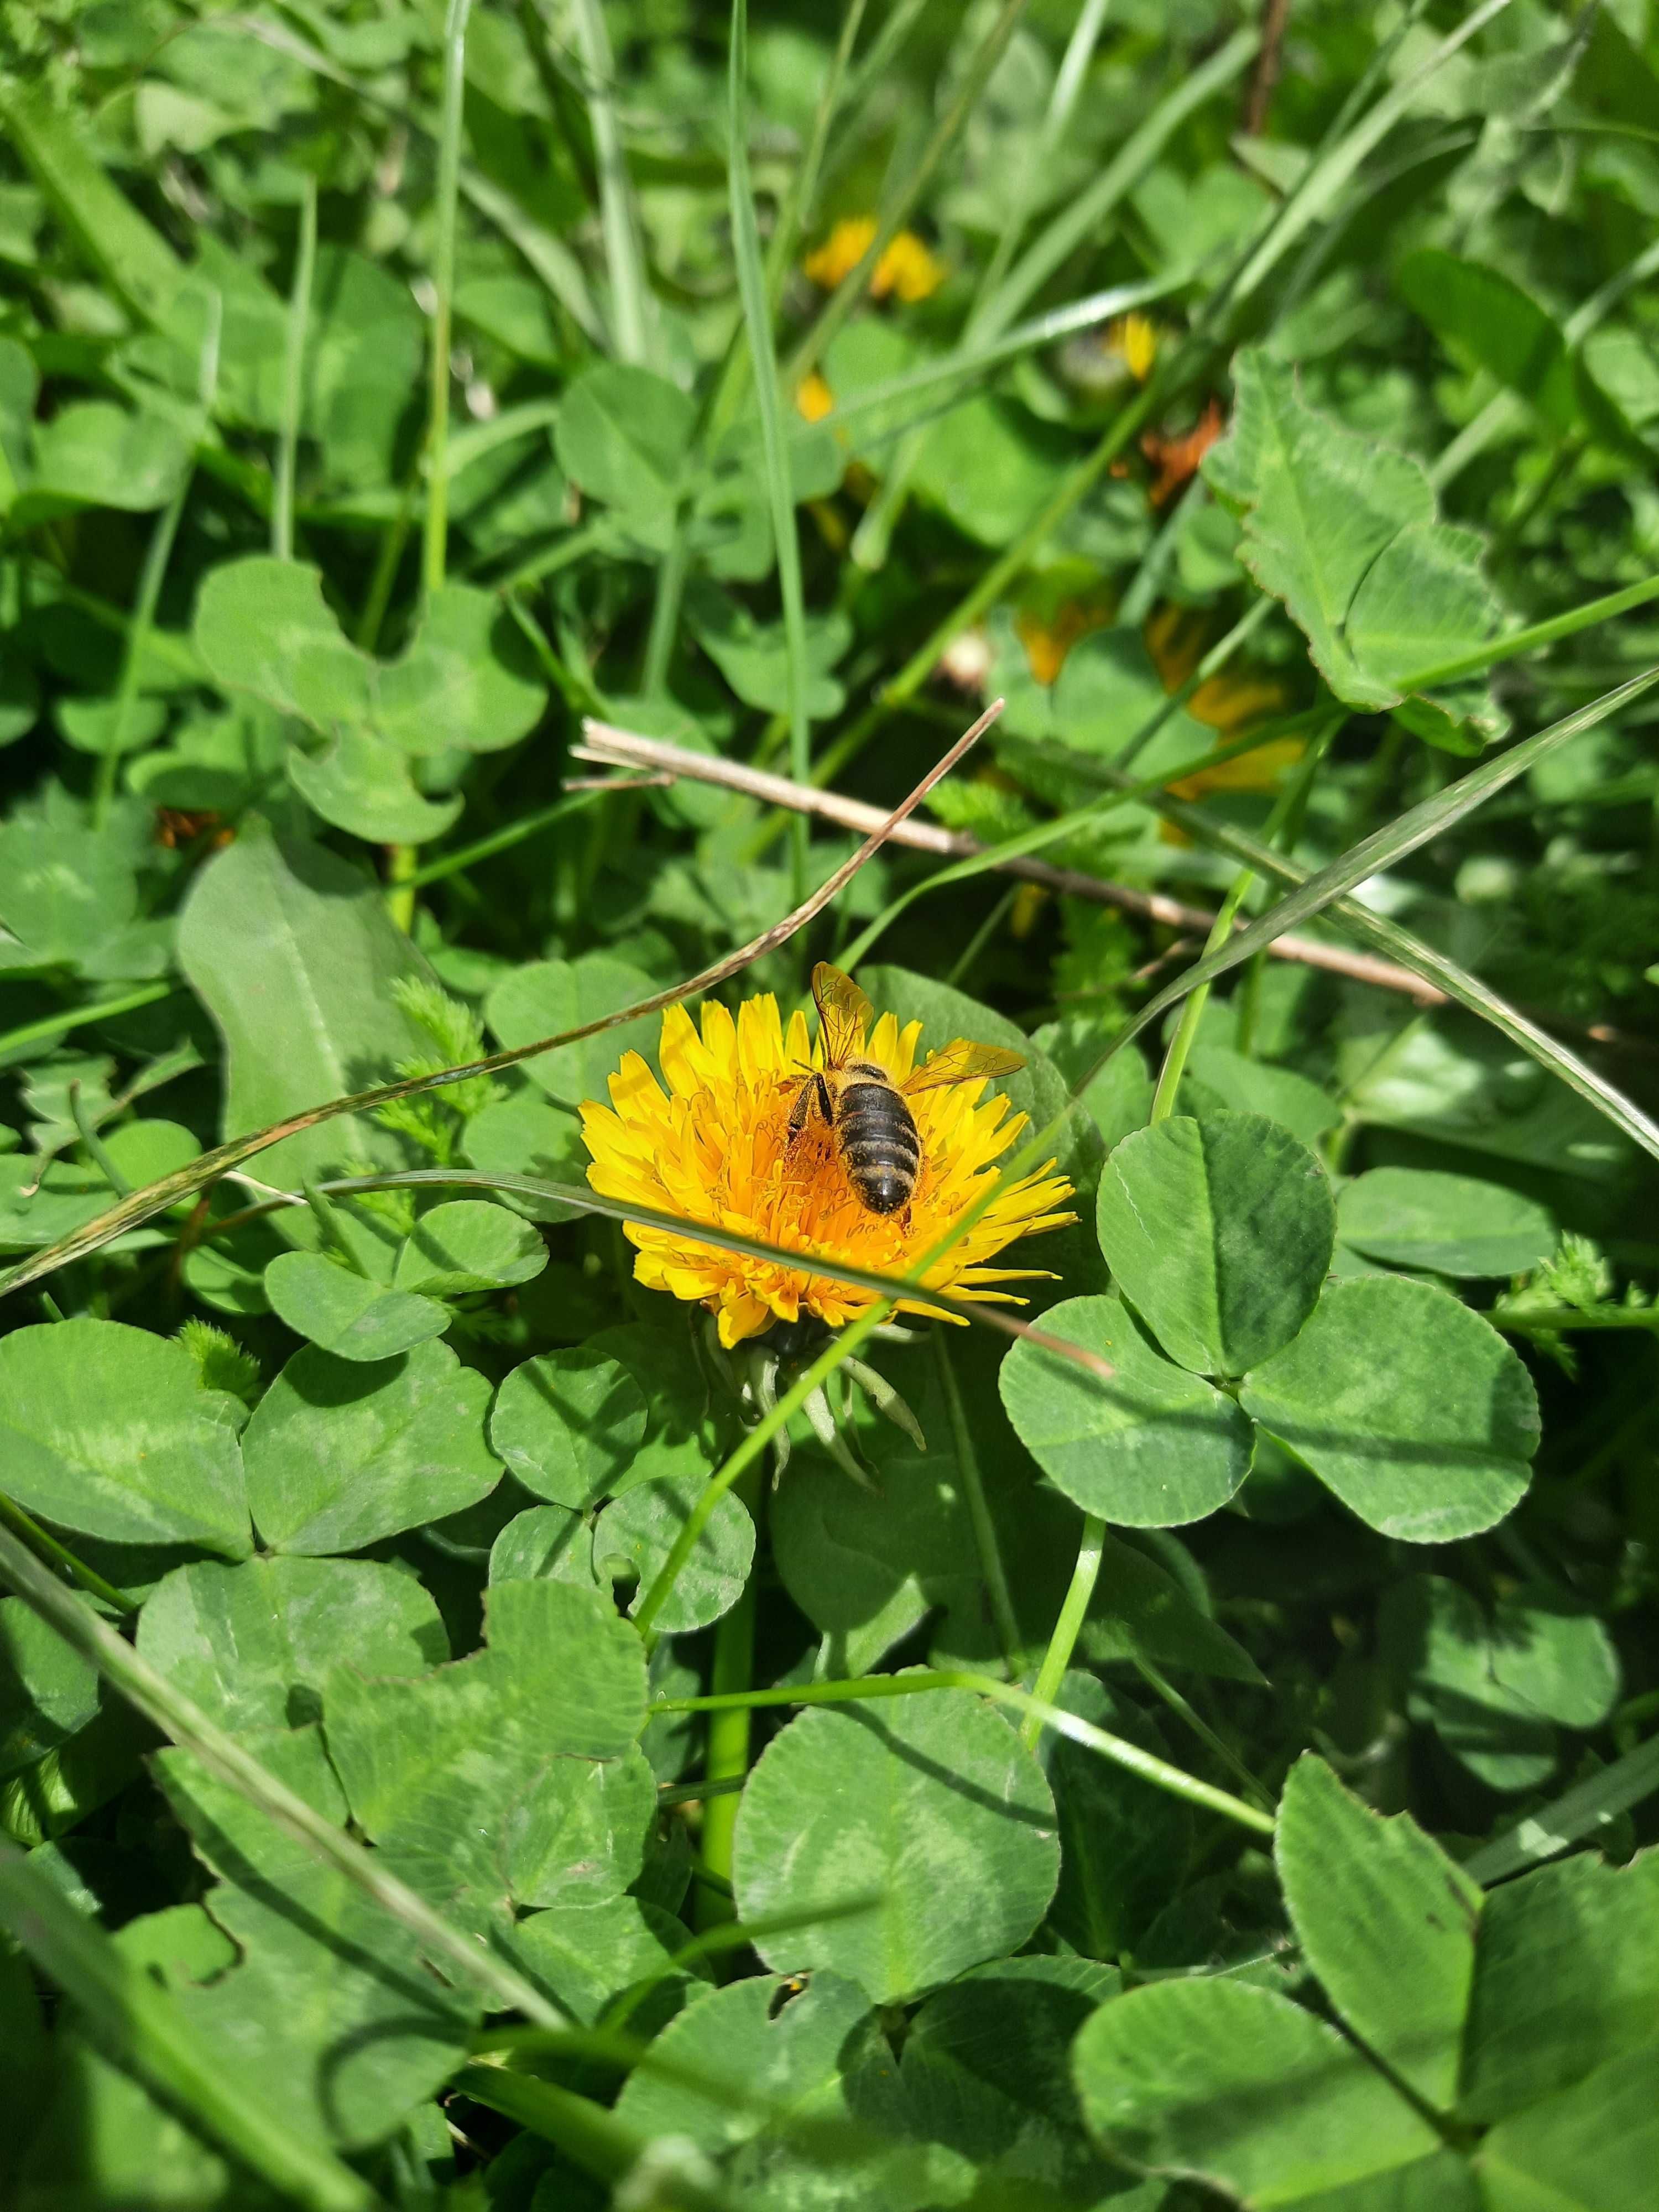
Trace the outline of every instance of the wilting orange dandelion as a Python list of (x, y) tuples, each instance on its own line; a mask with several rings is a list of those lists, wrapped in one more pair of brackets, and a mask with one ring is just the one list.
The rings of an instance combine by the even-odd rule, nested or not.
[[(775, 999), (769, 994), (744, 1001), (735, 1018), (723, 1004), (704, 1002), (700, 1029), (680, 1005), (664, 1013), (659, 1048), (662, 1083), (639, 1053), (629, 1052), (609, 1082), (610, 1106), (587, 1101), (580, 1110), (595, 1191), (685, 1218), (685, 1232), (629, 1225), (637, 1280), (714, 1313), (725, 1347), (806, 1314), (836, 1328), (873, 1304), (874, 1294), (783, 1263), (729, 1252), (700, 1242), (690, 1224), (698, 1222), (876, 1273), (907, 1273), (962, 1220), (1027, 1123), (980, 1079), (922, 1092), (910, 1099), (921, 1148), (916, 1191), (903, 1212), (881, 1216), (860, 1203), (828, 1133), (813, 1130), (791, 1148), (788, 1121), (805, 1066), (823, 1064), (802, 1012), (783, 1023)], [(923, 1276), (926, 1285), (973, 1302), (1013, 1299), (1004, 1285), (1044, 1273), (988, 1264), (1018, 1238), (1067, 1223), (1071, 1186), (1052, 1163), (998, 1191), (982, 1214)], [(900, 1082), (915, 1067), (921, 1026), (883, 1013), (859, 1048)], [(938, 1314), (923, 1298), (900, 1301), (900, 1310)]]

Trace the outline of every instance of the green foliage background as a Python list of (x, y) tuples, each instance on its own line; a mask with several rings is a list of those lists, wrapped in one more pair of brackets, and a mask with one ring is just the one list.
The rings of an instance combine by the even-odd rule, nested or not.
[[(1125, 0), (690, 6), (685, 0), (9, 0), (0, 9), (0, 2195), (21, 2212), (563, 2212), (593, 2206), (1646, 2212), (1659, 2160), (1655, 1347), (1659, 564), (1659, 25), (1647, 0), (1266, 7)], [(621, 1222), (591, 1207), (574, 1110), (658, 1023), (628, 1014), (778, 923), (854, 849), (833, 821), (693, 779), (639, 783), (577, 757), (582, 717), (889, 809), (992, 696), (1004, 714), (929, 805), (953, 852), (885, 846), (823, 915), (720, 986), (798, 1003), (811, 958), (853, 963), (879, 1006), (1027, 1051), (1012, 1090), (1079, 1189), (1018, 1342), (981, 1327), (777, 1333), (727, 1360), (689, 1310), (635, 1285)]]

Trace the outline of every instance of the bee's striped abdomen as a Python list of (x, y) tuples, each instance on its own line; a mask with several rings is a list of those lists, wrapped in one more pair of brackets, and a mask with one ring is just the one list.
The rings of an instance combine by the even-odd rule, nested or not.
[(902, 1096), (887, 1082), (853, 1081), (841, 1091), (836, 1125), (838, 1145), (849, 1180), (864, 1206), (879, 1214), (892, 1214), (910, 1200), (915, 1188), (920, 1163), (920, 1142), (914, 1118)]

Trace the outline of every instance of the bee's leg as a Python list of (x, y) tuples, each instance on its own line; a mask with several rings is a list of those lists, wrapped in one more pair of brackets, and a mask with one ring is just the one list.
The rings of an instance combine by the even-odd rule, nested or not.
[(787, 1126), (787, 1136), (785, 1152), (786, 1160), (792, 1160), (799, 1154), (808, 1135), (817, 1088), (816, 1083), (810, 1079), (802, 1083), (792, 1106)]

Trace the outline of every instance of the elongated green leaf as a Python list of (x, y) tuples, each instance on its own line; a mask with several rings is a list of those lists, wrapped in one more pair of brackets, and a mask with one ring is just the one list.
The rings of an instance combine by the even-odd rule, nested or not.
[(35, 91), (8, 88), (0, 97), (9, 139), (52, 201), (54, 210), (86, 254), (118, 294), (151, 321), (164, 321), (175, 302), (186, 273), (164, 240), (113, 185), (81, 144), (72, 120), (43, 88)]
[(1424, 249), (1406, 257), (1396, 278), (1407, 300), (1435, 331), (1538, 410), (1559, 434), (1573, 428), (1578, 414), (1571, 363), (1560, 330), (1547, 312), (1502, 272), (1435, 249)]
[(1611, 1826), (1622, 1814), (1659, 1788), (1659, 1742), (1651, 1740), (1582, 1781), (1474, 1855), (1465, 1864), (1473, 1876), (1485, 1883), (1495, 1882), (1567, 1849), (1574, 1842)]
[[(728, 193), (736, 265), (758, 414), (785, 633), (786, 695), (792, 774), (804, 782), (810, 774), (810, 745), (808, 648), (800, 559), (788, 451), (786, 445), (772, 330), (771, 302), (763, 263), (748, 162), (748, 0), (732, 0), (728, 73)], [(795, 829), (795, 871), (798, 887), (805, 888), (807, 829), (802, 821)]]
[[(179, 962), (221, 1030), (228, 1061), (222, 1125), (228, 1134), (257, 1127), (350, 1088), (420, 1049), (422, 1041), (397, 1006), (390, 987), (398, 977), (421, 971), (417, 955), (388, 918), (379, 890), (366, 874), (319, 846), (276, 838), (252, 825), (198, 875), (178, 926)], [(349, 1131), (311, 1129), (270, 1149), (266, 1175), (298, 1184), (348, 1163), (397, 1164), (403, 1148), (389, 1133), (360, 1120)]]

